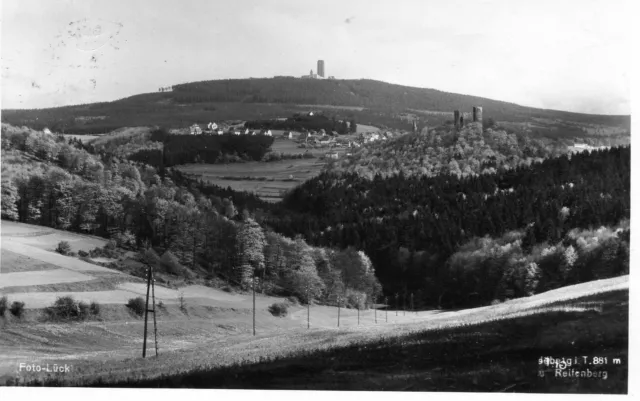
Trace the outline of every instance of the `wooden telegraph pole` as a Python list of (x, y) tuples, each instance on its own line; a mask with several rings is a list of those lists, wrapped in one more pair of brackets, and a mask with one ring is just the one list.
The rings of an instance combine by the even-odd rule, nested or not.
[(255, 282), (256, 280), (255, 275), (255, 271), (254, 269), (254, 274), (252, 278), (253, 299), (253, 334), (255, 337), (256, 333), (256, 313), (255, 294)]
[(307, 317), (308, 329), (310, 329), (310, 305), (309, 290), (309, 286), (307, 283), (306, 291), (306, 295), (308, 307), (308, 315)]
[[(147, 335), (148, 321), (148, 313), (150, 312), (154, 314), (154, 333), (155, 343), (156, 357), (158, 356), (157, 335), (157, 325), (155, 305), (155, 289), (152, 268), (150, 265), (148, 269), (147, 286), (145, 309), (144, 335), (143, 342), (143, 348), (142, 357), (146, 358)], [(150, 290), (152, 294), (152, 309), (149, 309), (149, 302)]]
[(338, 314), (337, 327), (340, 327), (340, 318), (341, 300), (342, 300), (340, 295), (337, 295), (338, 305)]
[(374, 315), (375, 322), (377, 325), (377, 308), (375, 302), (375, 295), (373, 299)]
[(399, 293), (397, 293), (395, 294), (396, 302), (396, 316), (398, 316), (399, 304)]
[(358, 321), (358, 326), (360, 323), (360, 300), (361, 300), (360, 296), (357, 297), (358, 303), (357, 307)]
[(411, 297), (410, 302), (411, 302), (410, 306), (411, 308), (414, 312), (415, 314), (416, 312), (414, 306), (413, 297), (413, 293), (411, 293)]
[(155, 344), (156, 358), (158, 355), (158, 351), (157, 330), (157, 324), (156, 313), (155, 292), (155, 279), (153, 276), (151, 282), (152, 302), (153, 308), (154, 330), (154, 336)]
[(403, 316), (406, 316), (406, 290), (403, 294)]
[(385, 304), (385, 322), (388, 322), (388, 306), (387, 297), (384, 298)]

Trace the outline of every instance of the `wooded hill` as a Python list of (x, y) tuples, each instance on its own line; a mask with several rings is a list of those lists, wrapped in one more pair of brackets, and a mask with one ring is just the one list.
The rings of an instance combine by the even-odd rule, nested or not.
[[(324, 173), (294, 189), (282, 202), (281, 209), (262, 221), (285, 235), (300, 233), (312, 244), (363, 249), (370, 256), (387, 294), (416, 292), (421, 305), (470, 306), (546, 290), (581, 281), (619, 274), (628, 268), (628, 237), (618, 237), (614, 227), (630, 216), (630, 147), (560, 157), (492, 174), (462, 177), (442, 173), (434, 177), (397, 175), (387, 178), (377, 175), (372, 180), (355, 174)], [(582, 247), (578, 242), (594, 244), (602, 234), (606, 238), (595, 247)], [(573, 270), (577, 259), (581, 267)], [(609, 228), (597, 231), (602, 225)]]
[(484, 130), (480, 123), (471, 123), (457, 131), (453, 126), (447, 125), (417, 133), (410, 133), (385, 141), (381, 140), (370, 143), (363, 147), (352, 151), (350, 156), (334, 161), (328, 166), (328, 170), (337, 173), (354, 173), (372, 180), (377, 173), (384, 177), (390, 177), (401, 173), (407, 176), (435, 176), (441, 174), (448, 174), (466, 176), (484, 173), (494, 173), (500, 169), (526, 165), (551, 157), (556, 157), (568, 152), (568, 146), (573, 144), (573, 140), (536, 138), (526, 131), (508, 133), (504, 129), (495, 126)]
[(505, 102), (429, 89), (409, 87), (371, 80), (312, 80), (282, 77), (274, 78), (219, 80), (173, 85), (173, 91), (141, 94), (116, 101), (38, 110), (3, 110), (3, 120), (13, 125), (42, 129), (46, 126), (56, 132), (77, 133), (103, 133), (127, 126), (147, 126), (186, 127), (194, 123), (206, 124), (211, 121), (234, 120), (257, 120), (281, 117), (308, 110), (311, 105), (335, 107), (326, 111), (339, 120), (355, 119), (362, 124), (410, 130), (412, 123), (401, 115), (407, 112), (416, 113), (431, 126), (439, 125), (452, 117), (453, 109), (470, 112), (473, 106), (483, 106), (486, 118), (490, 117), (498, 121), (521, 122), (535, 122), (540, 135), (562, 136), (565, 131), (570, 131), (572, 136), (583, 133), (580, 128), (565, 123), (572, 122), (582, 125), (594, 124), (621, 127), (628, 130), (630, 126), (630, 116), (592, 115), (531, 108)]

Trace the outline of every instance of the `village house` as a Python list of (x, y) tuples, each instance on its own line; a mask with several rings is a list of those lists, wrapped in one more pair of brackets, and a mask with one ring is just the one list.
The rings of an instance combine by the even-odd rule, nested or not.
[(335, 143), (335, 138), (327, 136), (324, 136), (320, 138), (319, 143), (322, 144), (328, 144)]
[(50, 134), (52, 133), (49, 129), (45, 127), (43, 131), (44, 134)]
[(327, 158), (334, 159), (338, 159), (339, 157), (338, 153), (336, 152), (329, 152), (331, 153), (326, 153), (325, 156)]
[(202, 130), (198, 124), (193, 124), (195, 125), (190, 126), (190, 134), (193, 135), (198, 135), (202, 134)]

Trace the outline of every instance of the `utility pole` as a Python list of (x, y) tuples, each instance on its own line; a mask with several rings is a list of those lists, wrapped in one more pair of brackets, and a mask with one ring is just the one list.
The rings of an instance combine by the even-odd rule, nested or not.
[(388, 322), (388, 308), (387, 297), (384, 298), (385, 304), (385, 322)]
[(156, 310), (155, 295), (155, 279), (156, 278), (152, 277), (151, 285), (153, 286), (151, 287), (152, 295), (153, 315), (154, 321), (154, 336), (155, 344), (156, 358), (158, 355), (158, 351), (157, 330)]
[(374, 314), (375, 322), (377, 325), (377, 308), (375, 302), (375, 295), (373, 299), (374, 300), (373, 304), (374, 310)]
[(341, 300), (341, 296), (339, 295), (337, 295), (338, 305), (338, 316), (337, 327), (340, 327), (340, 318)]
[(399, 304), (398, 300), (399, 294), (400, 293), (396, 293), (395, 295), (396, 301), (396, 316), (398, 316)]
[(403, 294), (403, 316), (406, 316), (406, 290)]
[(413, 300), (413, 293), (411, 293), (410, 306), (413, 311), (414, 309), (414, 314), (415, 312)]
[(255, 267), (254, 269), (254, 273), (252, 277), (252, 282), (253, 302), (253, 334), (255, 337), (256, 333), (256, 313), (255, 294)]
[(308, 283), (306, 289), (306, 293), (308, 308), (308, 320), (307, 318), (308, 324), (308, 329), (310, 329), (310, 304), (309, 291), (309, 287)]
[(360, 323), (360, 300), (361, 300), (360, 296), (357, 297), (358, 303), (357, 307), (358, 321), (358, 326)]
[[(155, 294), (153, 282), (154, 280), (151, 265), (148, 269), (147, 286), (146, 298), (145, 307), (145, 316), (143, 340), (143, 350), (142, 357), (146, 358), (147, 333), (148, 323), (148, 313), (150, 312), (154, 314), (154, 330), (155, 340), (156, 356), (158, 355), (157, 348), (157, 326), (155, 306)], [(149, 302), (150, 290), (153, 288), (152, 300), (153, 304), (153, 309), (149, 310)]]

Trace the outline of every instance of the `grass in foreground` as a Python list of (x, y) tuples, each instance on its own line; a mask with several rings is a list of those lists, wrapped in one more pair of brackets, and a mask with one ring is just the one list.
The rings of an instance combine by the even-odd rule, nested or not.
[[(405, 334), (397, 335), (387, 331), (369, 338), (363, 338), (346, 344), (336, 339), (343, 332), (327, 330), (311, 332), (302, 336), (256, 339), (252, 347), (244, 345), (244, 349), (265, 347), (256, 353), (244, 353), (244, 360), (220, 366), (217, 359), (181, 370), (171, 357), (132, 363), (126, 375), (99, 375), (65, 380), (61, 377), (47, 380), (35, 379), (27, 385), (114, 387), (176, 387), (199, 388), (347, 390), (433, 391), (596, 393), (626, 393), (628, 384), (628, 290), (617, 290), (606, 293), (582, 297), (575, 301), (556, 302), (548, 310), (538, 307), (527, 315), (460, 326), (452, 328), (401, 330)], [(607, 378), (556, 377), (556, 367), (538, 365), (539, 357), (564, 358), (607, 357), (608, 365), (567, 367), (565, 371), (578, 370), (607, 371)], [(155, 377), (148, 376), (150, 366), (156, 372), (169, 372)], [(290, 341), (299, 340), (299, 346), (286, 349)], [(280, 348), (269, 355), (266, 349)], [(620, 358), (621, 364), (613, 364), (614, 358)]]

